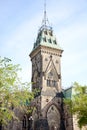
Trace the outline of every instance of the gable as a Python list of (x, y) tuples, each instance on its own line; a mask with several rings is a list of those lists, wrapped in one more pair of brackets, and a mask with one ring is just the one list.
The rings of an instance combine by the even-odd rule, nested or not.
[(58, 81), (58, 74), (55, 66), (53, 62), (52, 58), (51, 58), (47, 66), (45, 71), (45, 75), (46, 79), (50, 80), (49, 79), (51, 80)]

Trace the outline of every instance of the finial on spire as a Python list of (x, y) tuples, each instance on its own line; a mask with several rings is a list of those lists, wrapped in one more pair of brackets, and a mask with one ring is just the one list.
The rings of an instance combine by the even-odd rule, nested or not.
[(47, 16), (46, 5), (47, 0), (44, 0), (44, 17), (42, 21), (42, 25), (40, 29), (40, 30), (44, 28), (45, 30), (47, 28), (52, 30), (52, 28), (49, 23)]

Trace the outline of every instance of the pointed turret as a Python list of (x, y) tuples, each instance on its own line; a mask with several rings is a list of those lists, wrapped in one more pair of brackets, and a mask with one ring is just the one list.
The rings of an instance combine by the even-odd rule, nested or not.
[(33, 50), (37, 48), (39, 45), (40, 47), (40, 45), (49, 47), (57, 49), (62, 50), (62, 49), (59, 45), (55, 36), (53, 33), (53, 31), (51, 27), (45, 26), (46, 27), (42, 26), (41, 27), (38, 33), (36, 41), (34, 44)]
[(44, 7), (44, 17), (42, 21), (42, 24), (38, 32), (37, 39), (36, 37), (36, 42), (34, 43), (33, 50), (34, 50), (39, 46), (41, 46), (39, 45), (49, 47), (57, 49), (62, 50), (62, 49), (59, 45), (55, 36), (53, 32), (53, 30), (49, 23), (47, 16), (46, 9), (46, 2), (45, 0)]

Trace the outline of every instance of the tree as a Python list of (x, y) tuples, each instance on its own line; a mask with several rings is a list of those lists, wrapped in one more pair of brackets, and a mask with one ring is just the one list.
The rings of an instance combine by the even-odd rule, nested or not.
[(81, 128), (86, 125), (87, 125), (87, 86), (83, 86), (79, 84), (76, 82), (75, 82), (73, 86), (74, 90), (74, 95), (72, 95), (72, 99), (65, 99), (65, 103), (69, 105), (70, 110), (72, 113), (72, 114), (77, 116), (77, 119), (79, 127)]
[(21, 70), (19, 66), (20, 65), (14, 65), (12, 64), (10, 59), (6, 58), (1, 58), (0, 56), (0, 124), (6, 123), (13, 118), (17, 119), (13, 110), (15, 108), (20, 108), (18, 109), (27, 111), (27, 107), (32, 99), (33, 99), (33, 95), (34, 96), (32, 92), (30, 92), (30, 84), (28, 83), (21, 83), (20, 78), (18, 76), (18, 71), (20, 71)]

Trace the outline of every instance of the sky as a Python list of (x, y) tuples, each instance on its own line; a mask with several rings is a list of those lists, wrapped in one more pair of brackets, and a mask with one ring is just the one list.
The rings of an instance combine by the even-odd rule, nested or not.
[[(62, 47), (64, 51), (62, 55), (61, 62), (62, 83), (62, 87), (64, 88), (68, 88), (69, 87), (76, 81), (81, 84), (83, 85), (87, 85), (87, 33), (87, 0), (47, 0), (47, 16), (49, 20), (50, 24), (53, 28), (53, 29), (58, 41), (58, 44)], [(30, 52), (32, 51), (33, 45), (35, 41), (37, 36), (38, 30), (41, 26), (44, 10), (44, 0), (0, 0), (0, 56), (3, 57), (7, 57), (11, 59), (13, 64), (20, 64), (22, 71), (20, 74), (20, 76), (23, 82), (31, 82), (31, 62), (29, 56)]]

